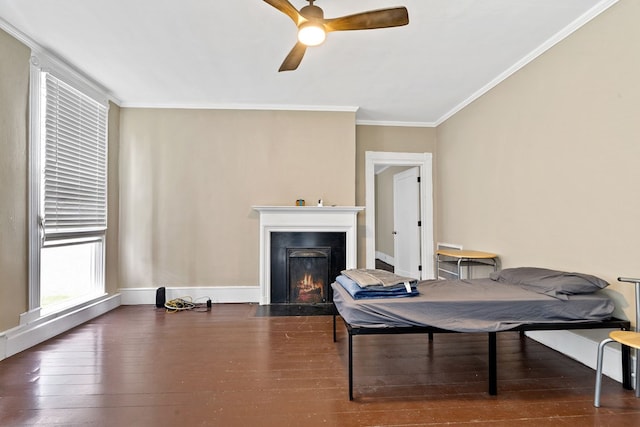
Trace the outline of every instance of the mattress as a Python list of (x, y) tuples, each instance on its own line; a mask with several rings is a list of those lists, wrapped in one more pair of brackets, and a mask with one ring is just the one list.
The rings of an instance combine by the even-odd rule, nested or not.
[(602, 292), (596, 292), (587, 294), (571, 295), (562, 299), (531, 291), (515, 284), (499, 282), (488, 278), (465, 280), (432, 280), (422, 281), (417, 284), (419, 295), (409, 298), (354, 299), (338, 282), (333, 282), (333, 301), (341, 317), (353, 327), (380, 328), (389, 328), (419, 326), (433, 327), (456, 332), (495, 332), (509, 330), (525, 324), (536, 323), (557, 323), (593, 321), (605, 320), (610, 318), (614, 309), (614, 302)]

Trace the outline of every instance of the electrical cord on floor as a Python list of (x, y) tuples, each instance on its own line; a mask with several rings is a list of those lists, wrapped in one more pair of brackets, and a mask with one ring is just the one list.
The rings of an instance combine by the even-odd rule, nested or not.
[[(198, 298), (195, 302), (189, 295), (184, 297), (176, 298), (168, 301), (164, 304), (166, 311), (170, 313), (174, 313), (187, 310), (196, 311), (206, 312), (211, 310), (212, 305), (210, 297), (204, 297)], [(206, 298), (206, 302), (198, 303), (197, 301)]]

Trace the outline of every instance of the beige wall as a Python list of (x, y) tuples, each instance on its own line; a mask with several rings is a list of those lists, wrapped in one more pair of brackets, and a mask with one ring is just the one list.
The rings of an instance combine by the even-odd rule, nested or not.
[(437, 168), (439, 185), (437, 240), (463, 244), (466, 249), (495, 251), (501, 256), (504, 267), (528, 265), (571, 270), (596, 274), (612, 282), (611, 292), (629, 317), (633, 318), (633, 287), (614, 283), (618, 276), (640, 276), (640, 126), (640, 50), (637, 42), (640, 38), (640, 1), (622, 0), (611, 8), (439, 127)]
[[(432, 153), (436, 159), (436, 129), (424, 127), (401, 127), (358, 125), (356, 129), (356, 202), (357, 206), (365, 206), (366, 201), (365, 186), (365, 152), (370, 151), (391, 152)], [(366, 212), (361, 212), (358, 216), (358, 266), (363, 268), (366, 264), (366, 249), (365, 234)], [(438, 191), (434, 187), (434, 195)], [(435, 174), (435, 159), (434, 161), (434, 176)]]
[(323, 112), (126, 109), (121, 111), (120, 180), (120, 286), (125, 287), (189, 286), (256, 286), (259, 282), (259, 217), (251, 205), (294, 205), (296, 199), (302, 198), (312, 205), (321, 197), (326, 205), (355, 205), (355, 113)]
[(30, 50), (0, 29), (0, 256), (0, 332), (18, 325), (19, 315), (28, 309), (28, 264), (27, 219), (28, 200), (27, 195), (27, 147), (28, 128), (27, 123), (28, 106), (29, 64)]

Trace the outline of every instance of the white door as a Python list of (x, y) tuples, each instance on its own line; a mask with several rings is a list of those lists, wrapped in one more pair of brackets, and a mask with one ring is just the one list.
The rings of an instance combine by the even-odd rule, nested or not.
[(419, 224), (420, 216), (420, 196), (419, 167), (415, 167), (394, 175), (393, 197), (394, 209), (394, 265), (396, 274), (421, 279), (419, 266), (421, 257), (420, 250), (421, 245)]

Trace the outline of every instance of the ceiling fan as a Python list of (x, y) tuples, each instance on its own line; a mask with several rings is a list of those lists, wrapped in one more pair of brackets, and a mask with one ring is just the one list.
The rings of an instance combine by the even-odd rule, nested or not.
[(324, 19), (324, 14), (321, 8), (313, 4), (315, 0), (306, 0), (310, 3), (298, 11), (288, 0), (263, 0), (292, 19), (298, 28), (298, 41), (287, 56), (278, 71), (288, 71), (297, 69), (305, 53), (308, 46), (315, 46), (323, 43), (326, 37), (326, 33), (336, 31), (359, 30), (393, 27), (407, 25), (409, 21), (406, 7), (400, 7), (376, 10), (330, 19)]

